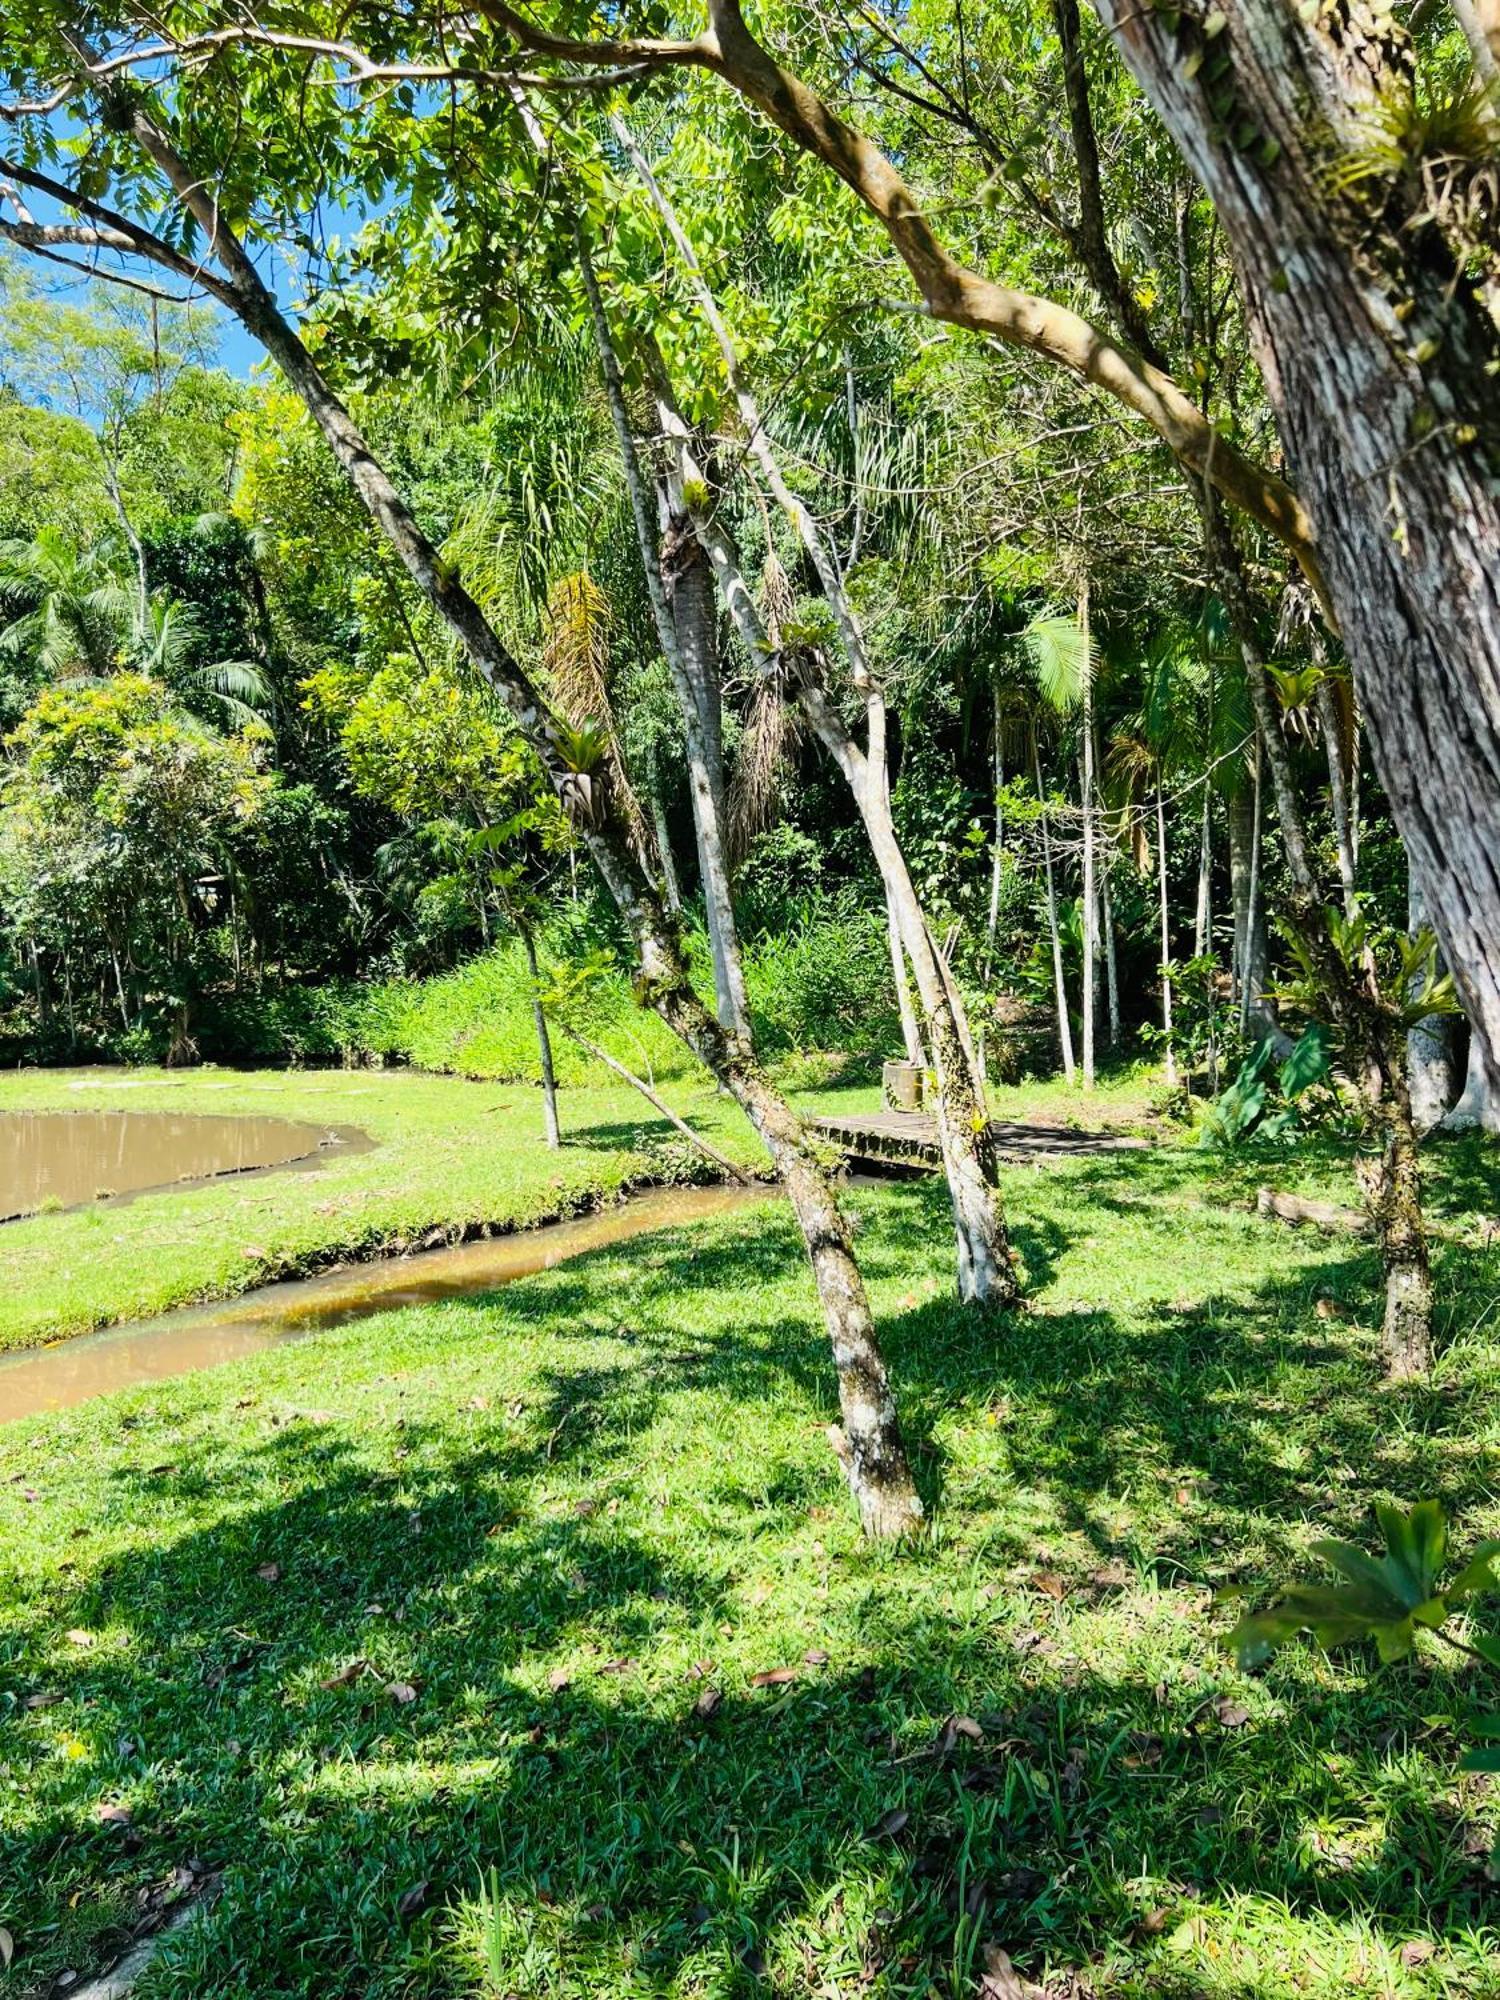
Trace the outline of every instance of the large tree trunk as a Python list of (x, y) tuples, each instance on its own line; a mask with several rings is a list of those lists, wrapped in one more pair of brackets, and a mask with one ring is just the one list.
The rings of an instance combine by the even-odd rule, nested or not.
[(1310, 14), (1269, 0), (1223, 0), (1211, 22), (1125, 0), (1096, 0), (1101, 17), (1211, 197), (1240, 272), (1254, 345), (1316, 536), (1320, 564), (1345, 642), (1376, 764), (1437, 934), (1482, 1043), (1492, 1085), (1500, 1082), (1500, 563), (1500, 333), (1484, 298), (1475, 258), (1443, 234), (1469, 197), (1459, 162), (1451, 197), (1434, 198), (1425, 160), (1398, 175), (1370, 166), (1373, 134), (1413, 92), (1411, 43), (1396, 14), (1339, 3)]
[(1471, 1033), (1464, 1087), (1457, 1101), (1441, 1120), (1443, 1131), (1456, 1132), (1479, 1129), (1489, 1133), (1500, 1132), (1500, 1103), (1491, 1087), (1478, 1036)]
[(525, 670), (503, 644), (476, 602), (422, 530), (368, 443), (279, 308), (206, 187), (135, 101), (130, 131), (198, 225), (229, 282), (214, 281), (211, 290), (268, 352), (303, 403), (372, 521), (462, 651), (506, 706), (564, 805), (576, 818), (591, 855), (636, 947), (641, 994), (743, 1108), (768, 1152), (801, 1230), (831, 1342), (844, 1421), (836, 1444), (866, 1532), (883, 1537), (911, 1532), (923, 1519), (867, 1298), (831, 1181), (795, 1111), (765, 1080), (744, 1037), (728, 1033), (697, 997), (657, 898), (607, 797), (584, 811), (565, 742)]

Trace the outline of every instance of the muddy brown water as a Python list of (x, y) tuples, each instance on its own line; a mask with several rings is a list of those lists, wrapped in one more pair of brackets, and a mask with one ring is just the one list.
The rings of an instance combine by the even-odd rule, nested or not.
[(48, 1208), (67, 1208), (105, 1198), (121, 1198), (231, 1175), (319, 1163), (331, 1150), (366, 1150), (373, 1142), (355, 1128), (326, 1126), (257, 1115), (178, 1114), (130, 1110), (0, 1111), (0, 1220), (10, 1220)]
[(371, 1264), (336, 1267), (309, 1279), (273, 1284), (214, 1305), (193, 1307), (0, 1358), (0, 1423), (72, 1406), (95, 1396), (219, 1365), (324, 1329), (391, 1309), (423, 1305), (490, 1290), (580, 1255), (659, 1229), (722, 1214), (774, 1198), (766, 1188), (694, 1188), (652, 1191), (585, 1218)]

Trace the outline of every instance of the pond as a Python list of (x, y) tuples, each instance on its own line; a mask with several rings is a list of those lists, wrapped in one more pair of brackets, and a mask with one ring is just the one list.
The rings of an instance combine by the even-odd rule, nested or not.
[(233, 1115), (186, 1115), (132, 1110), (24, 1111), (0, 1112), (0, 1221), (49, 1210), (243, 1173), (317, 1162), (333, 1149), (360, 1149), (372, 1143), (359, 1131), (259, 1116)]
[(486, 1291), (590, 1251), (656, 1230), (774, 1199), (766, 1187), (660, 1189), (587, 1217), (382, 1262), (334, 1268), (309, 1279), (273, 1284), (217, 1305), (194, 1307), (61, 1342), (44, 1349), (0, 1356), (0, 1423), (76, 1404), (94, 1396), (230, 1362), (268, 1347), (381, 1311), (424, 1305)]

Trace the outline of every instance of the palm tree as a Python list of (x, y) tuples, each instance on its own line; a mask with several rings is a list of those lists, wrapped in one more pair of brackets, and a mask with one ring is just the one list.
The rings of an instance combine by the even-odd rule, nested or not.
[(271, 695), (267, 681), (257, 664), (246, 660), (202, 662), (197, 657), (201, 649), (201, 621), (192, 607), (157, 591), (149, 601), (146, 624), (134, 648), (133, 665), (172, 688), (191, 706), (201, 702), (219, 704), (228, 721), (241, 728), (260, 717), (270, 703)]
[(0, 630), (0, 654), (11, 660), (29, 660), (42, 678), (54, 679), (82, 674), (102, 678), (118, 666), (129, 650), (133, 630), (134, 602), (132, 592), (120, 583), (97, 548), (80, 552), (60, 530), (45, 526), (31, 542), (13, 539), (0, 542), (0, 606), (10, 619)]
[(258, 666), (246, 660), (201, 662), (202, 626), (194, 609), (158, 590), (148, 602), (142, 622), (135, 592), (120, 582), (100, 548), (79, 551), (59, 530), (44, 527), (31, 542), (11, 540), (0, 543), (0, 607), (13, 615), (0, 630), (0, 657), (26, 662), (44, 679), (105, 678), (125, 666), (168, 684), (189, 707), (216, 702), (232, 724), (242, 728), (269, 705), (269, 688)]

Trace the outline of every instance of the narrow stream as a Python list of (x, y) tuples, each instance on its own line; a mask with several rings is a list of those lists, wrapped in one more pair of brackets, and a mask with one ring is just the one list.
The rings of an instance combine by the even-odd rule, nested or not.
[(212, 1305), (192, 1307), (0, 1358), (0, 1424), (75, 1405), (94, 1396), (210, 1367), (374, 1313), (483, 1292), (593, 1250), (662, 1228), (726, 1213), (769, 1198), (766, 1189), (717, 1187), (656, 1190), (584, 1218), (380, 1262), (335, 1267), (311, 1278), (273, 1284)]

